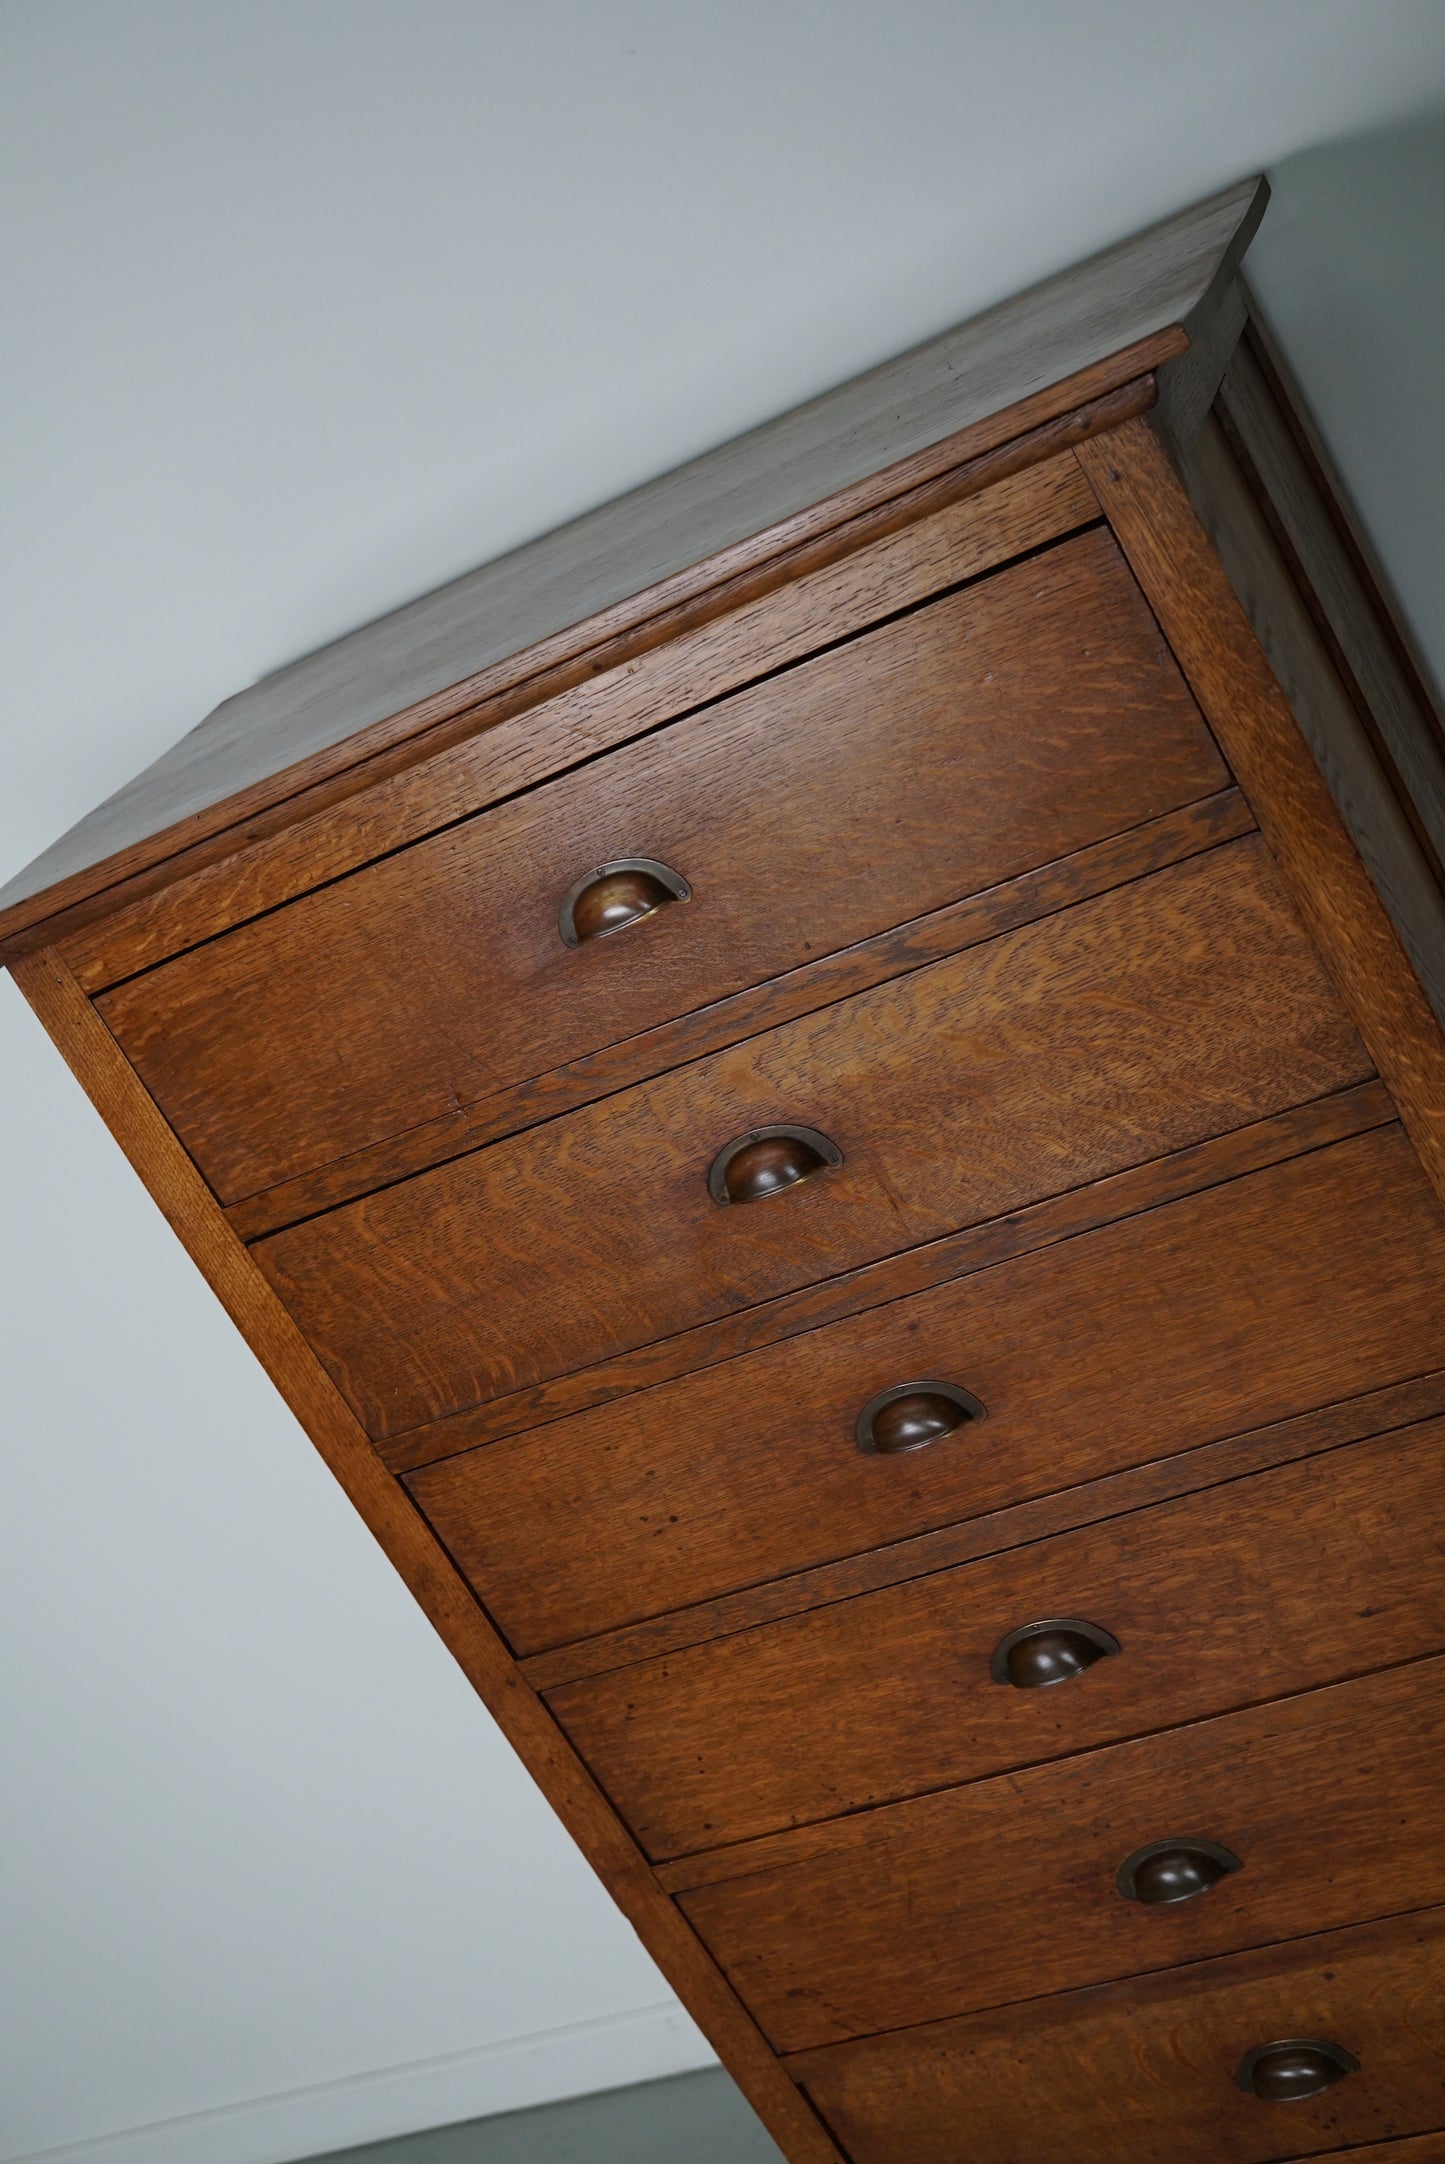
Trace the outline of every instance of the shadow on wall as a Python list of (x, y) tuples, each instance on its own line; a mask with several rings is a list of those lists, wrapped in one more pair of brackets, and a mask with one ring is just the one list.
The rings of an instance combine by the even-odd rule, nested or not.
[(1246, 263), (1246, 274), (1312, 409), (1366, 535), (1380, 557), (1409, 632), (1438, 691), (1445, 676), (1445, 366), (1445, 110), (1397, 128), (1303, 151), (1271, 168), (1272, 202)]
[(313, 2164), (685, 2164), (783, 2164), (782, 2156), (724, 2071), (713, 2069), (413, 2135), (315, 2159)]

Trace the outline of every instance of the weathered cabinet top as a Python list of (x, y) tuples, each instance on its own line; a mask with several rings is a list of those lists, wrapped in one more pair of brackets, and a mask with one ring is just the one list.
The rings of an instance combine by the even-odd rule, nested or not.
[(325, 647), (227, 700), (162, 757), (75, 826), (0, 891), (0, 940), (402, 742), (606, 639), (614, 641), (927, 476), (941, 464), (980, 454), (1187, 353), (1206, 327), (1264, 211), (1267, 184), (1251, 179)]

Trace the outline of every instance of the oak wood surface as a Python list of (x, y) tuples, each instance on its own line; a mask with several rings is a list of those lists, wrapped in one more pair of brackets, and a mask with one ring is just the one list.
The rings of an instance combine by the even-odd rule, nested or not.
[(534, 1688), (540, 1692), (871, 1592), (1179, 1496), (1193, 1493), (1445, 1412), (1445, 1372), (1436, 1372), (1139, 1466), (828, 1564), (529, 1657), (519, 1663)]
[(569, 1110), (929, 963), (1253, 830), (1252, 814), (1232, 787), (1126, 831), (1039, 869), (803, 965), (751, 988), (497, 1093), (229, 1207), (227, 1218), (244, 1239), (255, 1239)]
[(1254, 180), (1226, 192), (606, 506), (301, 661), (224, 704), (200, 727), (31, 865), (0, 896), (1, 936), (367, 755), (444, 720), (484, 695), (621, 631), (957, 460), (986, 451), (1187, 351), (1190, 323), (1234, 270), (1262, 214), (1268, 188)]
[[(1248, 2164), (1336, 2151), (1438, 2127), (1445, 2093), (1445, 1913), (1436, 1910), (1199, 1963), (1167, 1977), (1100, 1987), (1059, 1999), (820, 2050), (790, 2061), (856, 2164), (1040, 2164), (1041, 2159), (1097, 2164)], [(1234, 2072), (1245, 2051), (1271, 2039), (1314, 2036), (1339, 2043), (1360, 2061), (1359, 2070), (1316, 2097), (1283, 2104), (1266, 2102), (1236, 2087)]]
[[(221, 861), (234, 841), (283, 833), (300, 814), (343, 802), (359, 788), (409, 767), (616, 665), (628, 663), (735, 604), (768, 594), (801, 570), (833, 561), (874, 530), (895, 528), (935, 488), (947, 499), (961, 471), (989, 466), (1000, 478), (1154, 403), (1156, 368), (1181, 348), (1177, 334), (1164, 334), (885, 469), (769, 528), (447, 687), (178, 819), (171, 824), (0, 908), (0, 959), (33, 950), (35, 932), (62, 937), (97, 920), (96, 896), (133, 899), (167, 885), (174, 871)], [(104, 826), (102, 805), (0, 895), (61, 861), (82, 826)], [(137, 801), (151, 794), (150, 768), (131, 786)], [(173, 751), (196, 755), (186, 738)], [(229, 700), (206, 721), (225, 715)]]
[[(603, 1408), (414, 1472), (407, 1483), (512, 1644), (529, 1653), (901, 1539), (1445, 1366), (1445, 1218), (1398, 1126), (1272, 1168)], [(873, 1458), (855, 1448), (852, 1423), (874, 1392), (924, 1376), (955, 1383), (982, 1400), (989, 1417), (903, 1459)]]
[[(1370, 1067), (1253, 836), (903, 978), (264, 1241), (252, 1250), (372, 1433), (384, 1436), (649, 1341), (1366, 1078)], [(718, 1208), (704, 1182), (715, 1153), (735, 1136), (773, 1120), (817, 1127), (844, 1152), (843, 1166), (752, 1207)]]
[(385, 1462), (398, 1471), (406, 1471), (650, 1387), (1004, 1261), (1109, 1222), (1385, 1123), (1397, 1116), (1389, 1093), (1373, 1080), (1273, 1115), (996, 1218), (621, 1355), (384, 1440), (378, 1446)]
[[(476, 716), (470, 733), (366, 787), (359, 784), (346, 798), (308, 814), (300, 801), (286, 828), (234, 846), (227, 855), (130, 901), (115, 900), (105, 915), (60, 942), (67, 961), (85, 990), (98, 990), (557, 774), (933, 595), (1099, 519), (1098, 503), (1072, 456), (1051, 449), (1051, 432), (960, 467), (830, 539), (833, 551), (814, 568), (805, 560), (786, 582), (737, 603), (622, 661), (598, 654), (580, 681), (526, 704)], [(1040, 462), (1005, 470), (1030, 448)]]
[[(1432, 1422), (996, 1556), (550, 1692), (547, 1702), (652, 1856), (665, 1859), (977, 1779), (1395, 1664), (1445, 1647), (1445, 1558), (1437, 1523), (1445, 1424)], [(1049, 1616), (1079, 1617), (1113, 1633), (1123, 1650), (1055, 1689), (1018, 1690), (991, 1679), (990, 1656), (1009, 1630)]]
[[(1071, 446), (1154, 404), (1157, 378), (1148, 373), (982, 452), (947, 445), (899, 468), (886, 489), (862, 483), (789, 531), (758, 538), (733, 567), (643, 616), (587, 641), (565, 636), (552, 659), (543, 652), (503, 666), (460, 704), (444, 700), (445, 716), (311, 780), (290, 774), (285, 796), (262, 790), (259, 809), (233, 798), (202, 821), (199, 839), (164, 836), (164, 857), (141, 845), (128, 872), (119, 858), (20, 907), (18, 929), (0, 930), (0, 962), (52, 943), (84, 969), (104, 959), (88, 945), (112, 915), (154, 900), (163, 915), (148, 934), (162, 942), (150, 960), (191, 942), (169, 937), (166, 894), (175, 889), (181, 933), (189, 932), (191, 877), (214, 871), (222, 882), (216, 893), (197, 879), (197, 914), (223, 912), (210, 931), (224, 929), (228, 866), (237, 867), (236, 920), (259, 913), (256, 892), (264, 887), (273, 904), (381, 854), (394, 828), (403, 843), (435, 829), (432, 775), (392, 799), (388, 787), (420, 768), (433, 768), (439, 794), (458, 793), (457, 817), (560, 769), (571, 731), (556, 732), (537, 717), (568, 693), (600, 686), (599, 712), (588, 705), (572, 718), (588, 729), (597, 717), (602, 744), (636, 733), (631, 691), (661, 702), (660, 720), (709, 694), (689, 687), (710, 677), (714, 694), (754, 679), (759, 643), (803, 629), (789, 598), (795, 586), (809, 595), (815, 573), (838, 573), (840, 603), (866, 599), (868, 572), (855, 592), (848, 564), (934, 516), (1043, 463), (1055, 464)], [(1081, 522), (1098, 516), (1097, 498), (1086, 487)], [(795, 648), (800, 654), (818, 643), (816, 633)], [(812, 596), (814, 610), (828, 607), (821, 590)]]
[[(1099, 530), (1046, 550), (191, 951), (103, 995), (102, 1015), (221, 1200), (234, 1201), (714, 1001), (1221, 789), (1229, 778), (1111, 537)], [(660, 860), (690, 883), (692, 896), (606, 938), (572, 949), (558, 935), (558, 904), (591, 867), (633, 857)]]
[[(1433, 1659), (1266, 1706), (753, 1844), (712, 1859), (717, 1876), (682, 1895), (681, 1905), (777, 2049), (793, 2051), (1084, 1986), (1445, 1902), (1445, 1661)], [(1121, 1864), (1148, 1843), (1195, 1837), (1223, 1844), (1243, 1865), (1197, 1897), (1158, 1907), (1122, 1897), (1115, 1880)], [(697, 1867), (683, 1864), (662, 1873), (663, 1883), (686, 1889)]]
[(674, 1904), (661, 1891), (634, 1842), (515, 1665), (478, 1603), (401, 1488), (380, 1464), (360, 1427), (249, 1256), (59, 955), (49, 950), (11, 964), (17, 983), (170, 1224), (342, 1488), (583, 1851), (792, 2164), (845, 2164)]
[(1075, 452), (1253, 809), (1304, 922), (1333, 975), (1438, 1192), (1445, 1196), (1445, 1040), (1433, 1011), (1252, 626), (1175, 472), (1147, 422), (1135, 419)]

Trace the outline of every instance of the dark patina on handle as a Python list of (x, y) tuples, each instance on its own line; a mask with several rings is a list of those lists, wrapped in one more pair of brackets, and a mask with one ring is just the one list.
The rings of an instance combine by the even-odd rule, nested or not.
[(1359, 2068), (1359, 2061), (1339, 2044), (1321, 2039), (1283, 2039), (1257, 2046), (1243, 2057), (1234, 2077), (1239, 2088), (1266, 2101), (1289, 2102), (1312, 2098)]
[(1154, 1841), (1134, 1851), (1119, 1868), (1115, 1881), (1120, 1894), (1148, 1906), (1163, 1906), (1187, 1901), (1207, 1892), (1223, 1878), (1243, 1868), (1241, 1859), (1226, 1847), (1209, 1839), (1190, 1837)]
[(898, 1455), (921, 1449), (987, 1417), (984, 1405), (970, 1392), (946, 1381), (931, 1379), (895, 1385), (874, 1395), (858, 1413), (854, 1433), (858, 1448), (866, 1453), (884, 1456)]
[(990, 1670), (995, 1682), (1023, 1689), (1048, 1687), (1070, 1681), (1102, 1659), (1120, 1653), (1119, 1642), (1104, 1628), (1079, 1618), (1047, 1618), (1024, 1625), (1007, 1634), (994, 1650)]
[(752, 1129), (730, 1141), (715, 1157), (708, 1173), (708, 1188), (714, 1202), (726, 1205), (757, 1201), (782, 1192), (844, 1161), (842, 1152), (824, 1135), (810, 1127), (782, 1124)]
[(558, 927), (562, 942), (573, 949), (627, 928), (673, 902), (691, 899), (691, 887), (683, 877), (655, 859), (630, 858), (611, 861), (588, 872), (571, 887), (559, 910)]

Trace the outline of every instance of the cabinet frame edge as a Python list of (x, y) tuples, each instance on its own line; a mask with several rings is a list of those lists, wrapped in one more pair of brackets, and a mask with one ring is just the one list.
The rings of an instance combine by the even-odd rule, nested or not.
[(791, 2164), (847, 2164), (813, 2107), (789, 2075), (519, 1667), (470, 1588), (401, 1486), (385, 1469), (360, 1424), (243, 1245), (144, 1086), (59, 954), (49, 948), (9, 962), (10, 971), (27, 1001), (173, 1230), (321, 1457), (641, 1941)]
[[(1299, 915), (1328, 968), (1391, 1096), (1432, 1186), (1445, 1202), (1445, 1034), (1278, 675), (1251, 610), (1226, 569), (1227, 523), (1262, 522), (1215, 419), (1205, 419), (1190, 455), (1197, 493), (1208, 475), (1213, 487), (1209, 532), (1152, 423), (1138, 416), (1073, 449), (1251, 808)], [(1323, 645), (1302, 659), (1345, 699)], [(1310, 630), (1297, 592), (1290, 581), (1277, 592), (1301, 614), (1286, 634), (1296, 641)], [(1445, 913), (1435, 892), (1431, 904), (1445, 930)]]

